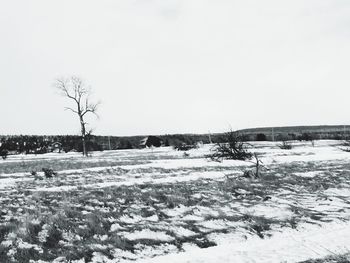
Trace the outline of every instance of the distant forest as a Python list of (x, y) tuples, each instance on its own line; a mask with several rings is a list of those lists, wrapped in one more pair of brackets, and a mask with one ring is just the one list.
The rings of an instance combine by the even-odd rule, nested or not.
[[(303, 140), (308, 141), (308, 140), (331, 139), (340, 140), (348, 138), (350, 134), (350, 126), (299, 126), (295, 127), (275, 127), (247, 129), (237, 131), (241, 134), (244, 141), (264, 141)], [(22, 153), (29, 154), (38, 154), (56, 151), (55, 144), (60, 144), (59, 150), (63, 152), (77, 151), (81, 153), (82, 149), (81, 137), (69, 135), (49, 136), (43, 136), (27, 135), (11, 136), (0, 136), (0, 151), (6, 151), (10, 154), (18, 154)], [(105, 136), (95, 136), (93, 135), (88, 138), (87, 146), (89, 151), (99, 151), (108, 150), (129, 149), (142, 148), (141, 142), (146, 136), (131, 136), (127, 137)], [(180, 145), (193, 145), (199, 143), (205, 144), (223, 142), (223, 133), (217, 133), (215, 134), (184, 134), (164, 135), (158, 136), (161, 140), (163, 146), (171, 146), (176, 147)]]

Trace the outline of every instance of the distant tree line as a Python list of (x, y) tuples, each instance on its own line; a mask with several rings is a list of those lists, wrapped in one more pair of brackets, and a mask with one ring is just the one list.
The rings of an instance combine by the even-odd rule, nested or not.
[[(80, 136), (74, 136), (70, 135), (62, 136), (33, 136), (22, 135), (18, 136), (5, 136), (1, 137), (0, 142), (0, 153), (6, 151), (10, 154), (39, 154), (51, 152), (55, 148), (51, 145), (58, 142), (61, 146), (61, 151), (66, 152), (74, 151), (83, 152), (83, 147), (82, 142)], [(87, 142), (87, 147), (90, 151), (94, 151), (103, 150), (100, 144), (96, 142), (95, 136), (91, 136)]]
[[(72, 151), (83, 152), (83, 146), (81, 136), (75, 135), (42, 136), (29, 135), (21, 135), (17, 136), (0, 136), (0, 156), (2, 151), (6, 151), (10, 154), (41, 154), (50, 152), (55, 149), (51, 146), (55, 143), (59, 143), (61, 146), (61, 152), (68, 152)], [(143, 148), (140, 144), (141, 140), (147, 136), (131, 136), (127, 137), (105, 136), (101, 136), (89, 135), (86, 139), (86, 147), (88, 151), (94, 151), (128, 149), (132, 149)], [(191, 135), (193, 134), (186, 135), (180, 134), (178, 135), (168, 135), (158, 136), (162, 142), (162, 146), (176, 146), (184, 144), (187, 145), (193, 145), (199, 142), (205, 143), (209, 143), (208, 135)], [(219, 137), (214, 135), (214, 141), (218, 141)]]
[[(343, 140), (350, 137), (350, 134), (340, 131), (338, 132), (306, 132), (298, 133), (288, 132), (284, 133), (280, 132), (274, 134), (274, 140), (277, 141), (298, 140), (299, 141), (309, 141), (326, 139), (333, 140)], [(267, 133), (242, 133), (245, 141), (272, 141), (273, 139), (271, 132)]]
[[(50, 152), (53, 150), (52, 144), (56, 143), (60, 143), (62, 152), (68, 152), (72, 151), (83, 152), (83, 146), (81, 136), (76, 135), (44, 136), (36, 136), (21, 135), (17, 136), (0, 136), (0, 156), (2, 157), (8, 154), (40, 154)], [(139, 142), (147, 136), (133, 136), (125, 137), (88, 135), (86, 138), (86, 147), (88, 151), (95, 151), (142, 148)], [(226, 140), (225, 134), (217, 134), (205, 134), (175, 134), (158, 136), (162, 141), (162, 146), (168, 146), (177, 147), (185, 145), (194, 145), (200, 142), (204, 144), (210, 143), (224, 143)], [(301, 141), (310, 141), (322, 139), (329, 139), (342, 140), (350, 137), (349, 134), (345, 134), (339, 130), (334, 132), (314, 132), (292, 133), (294, 132), (283, 133), (279, 132), (274, 135), (276, 141), (298, 140)], [(272, 141), (271, 133), (263, 132), (254, 133), (240, 132), (241, 141)]]

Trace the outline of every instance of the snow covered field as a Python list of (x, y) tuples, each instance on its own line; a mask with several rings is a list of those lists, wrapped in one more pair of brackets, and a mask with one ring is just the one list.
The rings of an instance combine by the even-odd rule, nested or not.
[[(339, 149), (337, 141), (316, 141), (314, 147), (309, 143), (295, 142), (292, 150), (280, 150), (275, 142), (254, 142), (250, 150), (257, 153), (268, 170), (263, 170), (262, 178), (254, 180), (240, 177), (244, 170), (252, 169), (252, 163), (240, 161), (211, 162), (204, 156), (210, 152), (210, 145), (188, 151), (189, 156), (169, 148), (96, 152), (89, 158), (83, 158), (78, 154), (55, 154), (10, 156), (8, 160), (0, 162), (0, 262), (167, 262), (171, 263), (198, 262), (218, 263), (223, 262), (297, 262), (334, 255), (342, 255), (350, 252), (350, 154)], [(59, 173), (52, 178), (44, 178), (41, 168), (50, 168)]]

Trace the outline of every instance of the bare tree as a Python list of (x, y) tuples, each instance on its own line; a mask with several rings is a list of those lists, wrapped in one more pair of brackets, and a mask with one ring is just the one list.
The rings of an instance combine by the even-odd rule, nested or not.
[(65, 109), (73, 112), (78, 116), (81, 128), (81, 135), (83, 151), (83, 155), (86, 156), (88, 155), (86, 144), (87, 138), (92, 132), (87, 130), (87, 124), (85, 118), (87, 114), (92, 114), (98, 117), (97, 112), (100, 102), (94, 103), (90, 102), (91, 89), (88, 87), (86, 85), (80, 77), (72, 76), (68, 78), (62, 78), (56, 79), (54, 86), (60, 91), (62, 96), (66, 97), (74, 103), (74, 107), (65, 107)]

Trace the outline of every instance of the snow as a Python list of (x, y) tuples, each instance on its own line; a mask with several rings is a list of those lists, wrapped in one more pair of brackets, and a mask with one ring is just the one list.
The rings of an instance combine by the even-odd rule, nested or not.
[[(60, 171), (57, 180), (61, 180), (59, 186), (55, 185), (46, 185), (34, 187), (31, 191), (73, 191), (83, 188), (99, 188), (136, 185), (143, 184), (161, 184), (193, 181), (202, 179), (219, 180), (224, 179), (226, 174), (240, 174), (243, 167), (251, 167), (252, 163), (232, 160), (225, 160), (221, 163), (209, 161), (208, 159), (202, 157), (210, 153), (211, 145), (206, 145), (199, 149), (190, 150), (191, 158), (183, 158), (181, 152), (175, 151), (168, 147), (152, 151), (147, 149), (141, 150), (110, 151), (102, 153), (98, 152), (94, 153), (92, 158), (82, 158), (80, 154), (74, 153), (66, 154), (47, 154), (39, 156), (33, 156), (29, 155), (17, 157), (13, 156), (10, 161), (21, 163), (25, 161), (38, 162), (43, 160), (74, 161), (96, 163), (109, 160), (114, 161), (119, 160), (126, 163), (121, 165), (65, 170)], [(256, 152), (265, 165), (274, 165), (297, 162), (300, 163), (324, 161), (325, 165), (332, 161), (337, 161), (340, 163), (345, 163), (350, 161), (350, 155), (334, 146), (337, 142), (335, 141), (319, 141), (314, 148), (309, 144), (295, 142), (293, 150), (282, 150), (275, 146), (279, 143), (269, 142), (253, 142), (254, 147), (252, 151)], [(25, 182), (34, 183), (34, 178), (31, 176), (27, 173), (0, 174), (0, 189), (10, 189)], [(305, 172), (296, 172), (295, 176), (312, 178), (322, 173), (322, 171), (309, 171)], [(159, 169), (167, 170), (170, 176), (159, 171)], [(111, 174), (107, 176), (97, 175), (95, 173), (107, 173)], [(84, 178), (94, 181), (94, 182), (83, 182)], [(133, 163), (131, 158), (138, 160), (138, 163)], [(65, 178), (70, 179), (65, 183), (61, 178)], [(163, 158), (158, 158), (156, 154), (161, 154)], [(153, 156), (152, 159), (147, 158), (149, 154)], [(99, 182), (95, 182), (97, 178), (101, 178)], [(201, 171), (196, 172), (199, 168)], [(51, 181), (55, 182), (56, 178)], [(174, 174), (170, 172), (174, 170)]]
[(31, 190), (35, 192), (40, 191), (56, 192), (67, 191), (71, 191), (76, 190), (79, 188), (101, 188), (123, 186), (128, 186), (144, 184), (158, 184), (175, 183), (182, 182), (195, 181), (201, 179), (224, 179), (226, 175), (222, 172), (218, 172), (212, 171), (210, 172), (193, 173), (187, 176), (171, 177), (161, 178), (157, 179), (147, 178), (143, 178), (129, 179), (124, 181), (118, 182), (107, 182), (90, 184), (86, 184), (82, 186), (68, 186), (46, 187), (40, 187)]
[(158, 222), (159, 221), (159, 217), (156, 215), (152, 215), (154, 216), (146, 217), (145, 220), (152, 222)]
[(16, 183), (21, 182), (30, 181), (33, 179), (27, 178), (1, 178), (0, 181), (0, 190), (1, 190), (12, 187), (16, 185)]
[(117, 230), (121, 230), (125, 229), (118, 224), (119, 223), (115, 223), (111, 225), (110, 230), (112, 232), (119, 231)]
[(174, 238), (168, 235), (164, 232), (158, 232), (147, 229), (144, 229), (140, 231), (136, 231), (132, 233), (119, 233), (122, 235), (127, 239), (130, 240), (136, 240), (147, 239), (161, 241), (170, 242), (174, 240)]
[(165, 262), (170, 263), (220, 263), (225, 262), (246, 263), (257, 262), (262, 263), (297, 262), (313, 258), (320, 258), (325, 257), (331, 254), (341, 254), (349, 252), (350, 248), (350, 223), (336, 222), (325, 224), (321, 227), (309, 225), (300, 231), (296, 230), (286, 230), (282, 232), (277, 232), (270, 238), (261, 239), (256, 237), (249, 237), (247, 241), (242, 242), (242, 240), (204, 249), (197, 248), (193, 248), (183, 253), (165, 255), (149, 259), (145, 259), (138, 261), (141, 263), (161, 263)]
[[(295, 142), (293, 150), (280, 150), (275, 142), (252, 142), (254, 146), (251, 150), (257, 153), (265, 166), (270, 166), (279, 174), (278, 179), (297, 177), (302, 182), (315, 181), (316, 189), (311, 191), (306, 186), (289, 183), (280, 190), (268, 191), (259, 195), (247, 188), (236, 185), (234, 191), (221, 194), (233, 196), (227, 203), (220, 199), (220, 194), (214, 196), (211, 188), (211, 183), (223, 183), (227, 175), (234, 179), (245, 169), (252, 167), (251, 163), (247, 162), (227, 160), (220, 163), (208, 161), (205, 156), (213, 145), (206, 145), (201, 148), (188, 151), (190, 158), (184, 158), (183, 153), (175, 151), (170, 148), (118, 151), (95, 153), (93, 157), (85, 159), (78, 154), (52, 154), (40, 156), (10, 156), (9, 163), (15, 164), (27, 161), (39, 163), (43, 160), (65, 161), (97, 163), (101, 161), (120, 161), (121, 165), (66, 170), (58, 171), (58, 176), (51, 179), (36, 180), (29, 173), (16, 173), (0, 174), (0, 191), (4, 193), (9, 191), (18, 192), (17, 199), (24, 200), (24, 192), (39, 197), (56, 195), (48, 192), (70, 192), (79, 191), (88, 193), (92, 190), (123, 186), (127, 188), (133, 186), (152, 201), (145, 204), (140, 200), (126, 204), (127, 197), (122, 196), (104, 203), (104, 199), (112, 199), (110, 193), (99, 199), (94, 196), (88, 199), (88, 203), (78, 204), (82, 216), (96, 212), (108, 215), (104, 218), (112, 224), (105, 234), (96, 235), (89, 245), (94, 249), (101, 251), (109, 247), (108, 243), (111, 236), (117, 235), (135, 242), (134, 252), (113, 248), (116, 260), (112, 261), (100, 252), (94, 252), (92, 262), (127, 262), (135, 260), (146, 263), (169, 262), (213, 263), (222, 262), (292, 262), (350, 252), (350, 201), (350, 181), (343, 180), (338, 184), (332, 186), (317, 184), (317, 180), (328, 178), (331, 182), (339, 170), (345, 177), (349, 172), (350, 154), (338, 149), (335, 141), (317, 141), (315, 148), (308, 144)], [(195, 186), (181, 197), (188, 198), (188, 204), (176, 204), (169, 206), (156, 195), (146, 195), (153, 190), (153, 185), (171, 185), (177, 187), (178, 182)], [(24, 242), (11, 233), (1, 242), (1, 246), (10, 248), (8, 254), (14, 256), (17, 248), (41, 250), (40, 246)], [(30, 208), (19, 201), (12, 204), (5, 194), (0, 199), (7, 206), (1, 219), (7, 221)], [(256, 217), (261, 220), (272, 221), (263, 239), (258, 237), (249, 224), (253, 224)], [(68, 232), (63, 232), (63, 240), (58, 244), (70, 246), (81, 237)], [(200, 237), (219, 245), (204, 249), (199, 248), (193, 240)], [(50, 225), (44, 224), (38, 235), (39, 245), (47, 241)], [(263, 179), (243, 181), (242, 185), (250, 184), (253, 188), (261, 183)], [(312, 219), (315, 225), (304, 223), (312, 221), (310, 215), (324, 215), (325, 221)], [(296, 229), (291, 229), (288, 223), (296, 218), (301, 220)], [(180, 240), (187, 240), (179, 254), (179, 247), (174, 246)], [(138, 212), (143, 208), (152, 212), (146, 216)], [(120, 206), (125, 210), (111, 215), (110, 211), (117, 212)], [(194, 182), (206, 190), (199, 192)], [(64, 262), (65, 258), (59, 257), (53, 262)], [(151, 245), (142, 243), (141, 240), (150, 240)], [(285, 164), (284, 170), (277, 170)], [(302, 221), (308, 213), (308, 220)], [(181, 194), (182, 184), (177, 193)], [(83, 262), (82, 258), (74, 262)], [(249, 219), (242, 219), (243, 214)], [(278, 225), (279, 220), (285, 224)]]
[(134, 224), (139, 222), (142, 221), (142, 217), (141, 216), (137, 216), (135, 215), (131, 217), (127, 215), (123, 215), (120, 219), (119, 221), (126, 224)]
[(167, 253), (174, 253), (177, 251), (177, 247), (175, 245), (166, 243), (164, 244), (162, 244), (154, 246), (146, 246), (141, 244), (137, 244), (135, 247), (135, 252), (139, 257), (144, 258), (148, 258), (158, 256)]
[(170, 217), (174, 217), (179, 216), (185, 213), (191, 209), (183, 205), (180, 205), (172, 209), (164, 209), (163, 211), (166, 215)]
[(227, 228), (227, 225), (225, 221), (223, 220), (210, 220), (208, 221), (201, 222), (201, 223), (197, 225), (200, 226), (209, 230), (209, 231), (214, 230), (222, 230)]
[(324, 173), (323, 171), (312, 171), (310, 172), (294, 173), (294, 175), (307, 178), (312, 178), (316, 176), (320, 175)]
[(181, 238), (186, 237), (190, 237), (196, 235), (196, 233), (192, 231), (182, 227), (174, 227), (170, 229), (176, 236)]
[(43, 253), (43, 249), (39, 247), (39, 246), (35, 244), (31, 244), (22, 240), (23, 239), (20, 239), (16, 242), (18, 242), (17, 247), (20, 249), (24, 249), (28, 250), (33, 249), (39, 252), (39, 253)]
[(276, 219), (283, 220), (290, 218), (294, 215), (293, 214), (289, 207), (290, 206), (281, 206), (281, 205), (277, 207), (273, 206), (259, 205), (255, 205), (245, 210), (244, 213), (249, 214), (256, 216), (259, 216), (267, 218), (272, 218)]
[(110, 259), (106, 256), (99, 252), (95, 252), (94, 251), (93, 256), (91, 260), (91, 263), (114, 263), (115, 261)]
[(204, 218), (199, 216), (193, 215), (186, 215), (182, 217), (182, 220), (185, 221), (203, 221)]
[(1, 242), (1, 245), (5, 247), (10, 247), (13, 243), (13, 241), (11, 240), (5, 240)]
[(49, 235), (49, 228), (50, 226), (46, 224), (44, 225), (43, 225), (42, 229), (38, 234), (38, 238), (41, 243), (45, 243), (47, 239), (47, 238)]
[(333, 196), (338, 196), (349, 197), (350, 195), (350, 189), (348, 188), (342, 189), (334, 188), (330, 188), (326, 190), (325, 189), (325, 193), (326, 193)]

